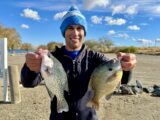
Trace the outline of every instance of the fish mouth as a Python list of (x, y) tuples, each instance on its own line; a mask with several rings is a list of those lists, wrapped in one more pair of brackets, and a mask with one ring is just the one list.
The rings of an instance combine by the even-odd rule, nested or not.
[(113, 60), (112, 58), (110, 62), (111, 66), (115, 67), (116, 71), (120, 69), (121, 69), (121, 65), (120, 60), (116, 59), (118, 58), (113, 58)]

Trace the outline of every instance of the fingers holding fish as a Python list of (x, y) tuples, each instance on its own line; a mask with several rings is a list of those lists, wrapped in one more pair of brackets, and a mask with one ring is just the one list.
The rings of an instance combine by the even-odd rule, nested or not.
[(137, 60), (136, 59), (136, 55), (131, 53), (124, 53), (121, 52), (117, 53), (117, 58), (120, 60), (122, 68), (124, 71), (128, 71), (134, 68), (136, 64)]
[(28, 52), (30, 53), (27, 53), (25, 57), (26, 59), (25, 64), (26, 62), (27, 67), (32, 71), (39, 72), (40, 70), (40, 69), (42, 58), (41, 56), (33, 52)]

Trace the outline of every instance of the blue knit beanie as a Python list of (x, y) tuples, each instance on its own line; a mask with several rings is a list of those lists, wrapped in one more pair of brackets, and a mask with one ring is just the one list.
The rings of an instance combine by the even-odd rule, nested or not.
[(74, 5), (75, 6), (71, 6), (67, 13), (63, 16), (63, 20), (62, 23), (60, 27), (62, 35), (65, 37), (65, 32), (67, 28), (71, 25), (80, 25), (84, 28), (85, 34), (86, 35), (87, 28), (87, 24), (86, 19), (83, 14), (82, 15), (78, 8)]

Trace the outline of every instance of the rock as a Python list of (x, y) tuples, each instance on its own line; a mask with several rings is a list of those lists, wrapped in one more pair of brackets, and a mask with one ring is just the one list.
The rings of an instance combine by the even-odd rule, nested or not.
[(151, 93), (155, 90), (154, 89), (153, 87), (147, 87), (143, 88), (143, 91), (146, 93)]
[(126, 95), (126, 94), (131, 95), (133, 95), (134, 94), (131, 88), (132, 87), (130, 87), (127, 85), (123, 84), (120, 86), (121, 94)]
[(160, 97), (160, 86), (156, 85), (153, 86), (154, 90), (152, 93), (153, 97), (154, 96)]

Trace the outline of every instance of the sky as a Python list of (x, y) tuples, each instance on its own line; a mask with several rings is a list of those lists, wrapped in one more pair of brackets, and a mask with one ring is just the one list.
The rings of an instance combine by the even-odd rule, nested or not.
[(138, 46), (136, 47), (160, 46), (160, 0), (1, 0), (0, 5), (0, 24), (10, 28), (15, 28), (21, 37), (22, 43), (30, 43), (35, 46), (43, 44), (45, 45), (49, 42), (59, 42), (64, 43), (64, 39), (61, 34), (60, 27), (62, 20), (63, 15), (67, 12), (71, 5), (76, 5), (82, 13), (86, 18), (88, 26), (87, 34), (85, 40), (98, 40), (103, 37), (106, 37), (107, 39), (112, 40), (115, 46)]

